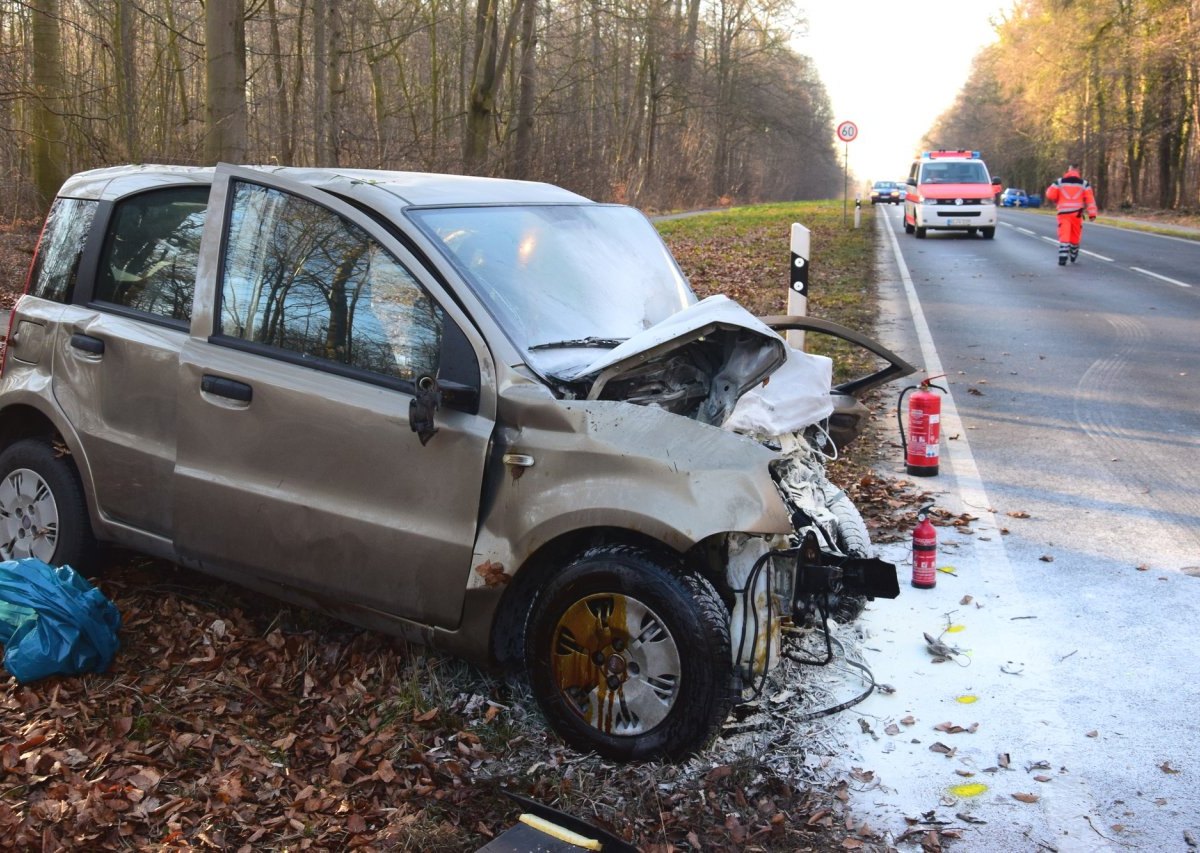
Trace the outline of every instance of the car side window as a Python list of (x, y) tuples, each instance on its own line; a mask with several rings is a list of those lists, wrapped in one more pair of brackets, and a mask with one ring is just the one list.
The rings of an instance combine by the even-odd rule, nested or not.
[(442, 310), (407, 269), (362, 229), (321, 205), (275, 189), (234, 181), (221, 285), (220, 331), (223, 335), (277, 348), (297, 355), (407, 381), (438, 372), (444, 316)]
[(90, 232), (97, 206), (96, 201), (67, 198), (57, 198), (48, 214), (39, 243), (38, 251), (30, 277), (30, 292), (33, 296), (59, 302), (68, 302), (73, 292), (83, 251)]
[(191, 316), (201, 235), (206, 215), (209, 186), (194, 185), (153, 190), (117, 202), (112, 214), (98, 266), (94, 299), (186, 324)]

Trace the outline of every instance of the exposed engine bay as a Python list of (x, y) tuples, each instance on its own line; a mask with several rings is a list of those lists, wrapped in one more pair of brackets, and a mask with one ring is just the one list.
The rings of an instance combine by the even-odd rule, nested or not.
[(771, 476), (795, 526), (791, 535), (726, 534), (725, 581), (734, 598), (730, 622), (733, 662), (744, 688), (759, 689), (767, 672), (779, 662), (784, 624), (802, 626), (855, 618), (867, 599), (897, 597), (899, 590), (895, 566), (874, 557), (866, 525), (850, 498), (827, 478), (825, 463), (858, 434), (867, 412), (853, 395), (914, 369), (870, 339), (830, 323), (795, 317), (774, 318), (784, 328), (808, 327), (843, 338), (868, 349), (887, 361), (889, 366), (865, 378), (832, 388), (832, 361), (788, 347), (779, 333), (724, 297), (710, 297), (637, 336), (618, 343), (588, 365), (556, 375), (571, 396), (652, 406), (741, 434), (758, 441), (780, 454), (771, 466)]

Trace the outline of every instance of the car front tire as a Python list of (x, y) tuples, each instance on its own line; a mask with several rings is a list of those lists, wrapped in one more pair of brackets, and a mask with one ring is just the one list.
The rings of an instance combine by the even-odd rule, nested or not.
[(15, 442), (0, 455), (0, 559), (9, 560), (33, 557), (53, 566), (69, 565), (79, 570), (93, 554), (95, 547), (84, 494), (78, 475), (69, 457), (59, 454), (47, 440), (31, 438)]
[(915, 236), (919, 239), (925, 239), (927, 235), (927, 229), (924, 227), (919, 227), (919, 226), (915, 228)]
[(981, 229), (983, 237), (986, 239), (994, 239), (996, 230), (995, 227), (986, 227)]
[(711, 584), (638, 547), (609, 546), (589, 550), (553, 577), (533, 605), (526, 633), (526, 665), (533, 691), (551, 727), (572, 747), (619, 761), (660, 758), (680, 759), (704, 745), (728, 713), (734, 701), (728, 612)]

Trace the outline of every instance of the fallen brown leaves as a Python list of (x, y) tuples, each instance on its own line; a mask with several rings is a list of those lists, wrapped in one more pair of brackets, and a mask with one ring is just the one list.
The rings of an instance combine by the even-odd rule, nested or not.
[(20, 685), (0, 673), (0, 773), (6, 796), (0, 799), (0, 848), (74, 850), (179, 849), (271, 849), (473, 851), (512, 824), (518, 811), (499, 790), (512, 789), (594, 821), (645, 850), (827, 849), (857, 835), (843, 817), (844, 803), (832, 792), (797, 786), (749, 760), (702, 770), (680, 765), (613, 765), (568, 751), (547, 733), (523, 686), (505, 683), (401, 642), (219, 584), (164, 563), (133, 559), (111, 567), (98, 583), (123, 613), (122, 648), (110, 672)]
[[(102, 585), (123, 612), (122, 649), (111, 673), (49, 680), (21, 687), (9, 681), (0, 714), (5, 743), (0, 758), (10, 795), (0, 807), (0, 846), (106, 849), (201, 845), (232, 849), (389, 846), (427, 835), (428, 847), (466, 846), (459, 811), (481, 793), (473, 784), (473, 773), (493, 756), (480, 732), (452, 713), (439, 725), (439, 713), (417, 689), (420, 669), (437, 665), (387, 638), (251, 599), (264, 608), (252, 611), (237, 593), (210, 598), (211, 585), (158, 565), (172, 577), (196, 584), (180, 594), (162, 589), (144, 569), (118, 569)], [(476, 812), (494, 825), (496, 805)], [(320, 630), (302, 626), (305, 621), (321, 623)]]

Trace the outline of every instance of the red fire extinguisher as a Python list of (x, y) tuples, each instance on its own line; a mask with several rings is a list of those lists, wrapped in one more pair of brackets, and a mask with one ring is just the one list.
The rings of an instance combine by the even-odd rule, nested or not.
[[(932, 380), (940, 377), (925, 377), (918, 386), (909, 386), (902, 391), (898, 400), (897, 415), (906, 462), (907, 473), (916, 476), (933, 476), (938, 474), (939, 464), (940, 414), (940, 397), (929, 389), (935, 389), (946, 393), (946, 388), (932, 384)], [(909, 428), (907, 438), (901, 414), (905, 394), (916, 389), (909, 401)]]
[(928, 518), (933, 503), (920, 508), (917, 517), (918, 523), (912, 533), (912, 587), (928, 589), (936, 586), (936, 530)]

